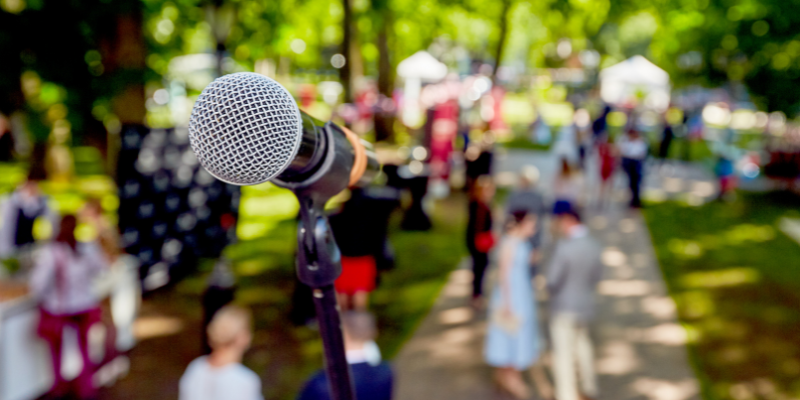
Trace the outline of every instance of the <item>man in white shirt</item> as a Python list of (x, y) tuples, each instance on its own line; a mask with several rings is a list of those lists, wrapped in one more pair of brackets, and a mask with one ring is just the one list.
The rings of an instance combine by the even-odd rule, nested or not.
[(263, 400), (261, 389), (261, 382), (258, 375), (241, 364), (243, 355), (250, 345), (252, 340), (251, 327), (251, 316), (249, 311), (235, 306), (227, 306), (217, 311), (209, 325), (207, 331), (210, 346), (212, 350), (210, 355), (200, 357), (191, 362), (180, 381), (179, 393), (179, 400)]

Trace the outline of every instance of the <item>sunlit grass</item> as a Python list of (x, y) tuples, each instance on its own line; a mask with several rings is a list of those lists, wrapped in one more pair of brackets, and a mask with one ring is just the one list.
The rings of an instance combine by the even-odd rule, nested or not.
[(739, 200), (733, 203), (716, 202), (694, 207), (676, 202), (651, 203), (644, 211), (654, 243), (657, 255), (671, 294), (676, 302), (680, 319), (692, 338), (688, 344), (691, 359), (701, 383), (704, 399), (793, 398), (800, 396), (800, 341), (796, 340), (800, 327), (800, 268), (800, 245), (780, 230), (781, 220), (800, 217), (797, 197), (782, 193), (760, 195), (741, 194)]

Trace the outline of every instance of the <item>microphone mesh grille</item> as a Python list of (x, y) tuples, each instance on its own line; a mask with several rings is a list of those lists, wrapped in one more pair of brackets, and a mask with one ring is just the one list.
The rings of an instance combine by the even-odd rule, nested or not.
[(189, 124), (189, 136), (192, 149), (205, 169), (220, 180), (237, 185), (250, 185), (264, 182), (276, 176), (286, 169), (297, 153), (302, 136), (302, 122), (297, 104), (287, 90), (272, 79), (253, 73), (235, 73), (218, 78), (206, 87), (199, 96), (193, 108)]

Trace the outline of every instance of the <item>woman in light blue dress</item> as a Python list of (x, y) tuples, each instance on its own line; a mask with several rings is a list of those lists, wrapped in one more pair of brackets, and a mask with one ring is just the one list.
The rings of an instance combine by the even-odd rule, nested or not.
[(514, 213), (498, 248), (499, 274), (489, 304), (489, 322), (485, 347), (485, 358), (488, 364), (496, 368), (495, 378), (499, 386), (518, 398), (529, 398), (530, 391), (522, 378), (521, 372), (531, 367), (538, 358), (540, 350), (540, 341), (534, 294), (529, 267), (531, 250), (528, 239), (536, 232), (536, 216), (522, 211)]

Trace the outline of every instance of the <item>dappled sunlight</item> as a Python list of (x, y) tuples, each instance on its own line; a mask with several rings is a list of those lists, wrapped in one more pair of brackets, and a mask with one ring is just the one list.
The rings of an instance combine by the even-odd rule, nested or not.
[(688, 288), (712, 288), (728, 286), (736, 286), (744, 284), (755, 283), (760, 280), (760, 275), (758, 271), (752, 268), (743, 267), (741, 268), (735, 268), (720, 270), (691, 272), (682, 276), (680, 279), (681, 284)]
[(443, 289), (443, 296), (451, 298), (461, 298), (469, 296), (471, 294), (472, 290), (471, 284), (473, 277), (472, 271), (468, 269), (458, 269), (450, 273), (448, 282)]
[(788, 236), (800, 244), (800, 219), (796, 218), (782, 217), (779, 222), (779, 226), (782, 231)]
[(444, 297), (459, 298), (466, 297), (470, 295), (472, 290), (470, 286), (464, 285), (449, 285), (444, 288), (443, 293)]
[(644, 296), (651, 293), (652, 289), (649, 282), (641, 280), (604, 280), (599, 283), (598, 288), (598, 293), (603, 296), (622, 297), (627, 297)]
[(788, 398), (783, 394), (778, 392), (774, 382), (767, 378), (758, 378), (753, 380), (734, 384), (729, 386), (729, 393), (732, 398), (736, 400), (748, 400), (761, 398), (776, 399), (783, 399)]
[(643, 311), (658, 319), (666, 320), (675, 318), (675, 314), (676, 308), (675, 303), (670, 297), (664, 296), (650, 296), (642, 299), (641, 305)]
[(775, 229), (769, 225), (740, 224), (733, 227), (724, 234), (725, 239), (727, 239), (727, 244), (734, 246), (748, 241), (759, 242), (763, 242), (771, 240), (775, 238)]
[(678, 381), (672, 381), (656, 379), (647, 377), (643, 377), (636, 380), (630, 387), (639, 394), (651, 400), (681, 400), (688, 399), (696, 395), (699, 389), (694, 379), (686, 379)]
[(460, 270), (453, 271), (450, 275), (450, 282), (457, 284), (471, 284), (473, 277), (473, 275), (471, 271), (467, 269), (458, 269)]
[(702, 181), (697, 181), (692, 184), (691, 192), (695, 195), (701, 197), (709, 197), (713, 195), (716, 191), (716, 187), (712, 182)]
[(600, 348), (599, 357), (597, 363), (597, 371), (599, 374), (612, 375), (624, 375), (629, 374), (637, 370), (640, 365), (640, 361), (632, 344), (628, 342), (619, 340), (609, 342)]
[(239, 261), (235, 263), (234, 268), (238, 276), (255, 276), (263, 273), (277, 266), (277, 264), (274, 259), (261, 257), (262, 258)]
[(133, 328), (134, 335), (138, 341), (178, 334), (184, 329), (184, 324), (182, 320), (174, 317), (160, 316), (144, 316), (136, 319)]
[(604, 264), (611, 267), (620, 267), (626, 264), (627, 258), (625, 254), (616, 247), (608, 247), (602, 252), (601, 259)]
[(668, 197), (667, 193), (663, 189), (657, 188), (645, 188), (642, 194), (642, 198), (652, 203), (658, 203), (666, 201)]
[(698, 318), (712, 314), (715, 310), (715, 305), (710, 293), (708, 291), (698, 290), (694, 290), (681, 293), (677, 296), (678, 301), (678, 305), (684, 316), (688, 318)]
[(454, 309), (445, 310), (439, 313), (439, 320), (442, 324), (449, 325), (453, 325), (465, 323), (470, 321), (473, 317), (473, 312), (472, 308), (468, 307), (459, 307)]
[(243, 218), (258, 217), (276, 217), (282, 219), (290, 218), (295, 215), (299, 209), (299, 205), (296, 199), (292, 193), (287, 191), (286, 193), (274, 193), (268, 196), (260, 197), (243, 197), (240, 208)]
[(677, 178), (669, 178), (664, 178), (662, 186), (665, 191), (673, 193), (677, 193), (683, 191), (684, 183), (683, 179)]
[(677, 256), (680, 258), (685, 258), (689, 259), (698, 258), (703, 254), (703, 248), (698, 242), (689, 240), (676, 239), (671, 239), (668, 243), (669, 250), (673, 252)]
[[(798, 242), (789, 240), (794, 234), (800, 239), (800, 220), (795, 210), (796, 197), (790, 202), (779, 196), (769, 194), (757, 195), (740, 192), (737, 201), (709, 203), (699, 208), (688, 208), (675, 201), (647, 207), (643, 213), (650, 228), (658, 258), (682, 323), (674, 326), (660, 324), (631, 334), (630, 339), (645, 341), (644, 333), (649, 335), (648, 341), (671, 341), (679, 337), (681, 328), (703, 385), (704, 397), (719, 399), (796, 399), (800, 394), (797, 378), (800, 374), (800, 347), (797, 340), (798, 322), (798, 270), (794, 267), (800, 257)], [(669, 314), (670, 305), (655, 298), (642, 301), (642, 310), (657, 318)], [(695, 182), (692, 187), (695, 196), (705, 189)], [(779, 227), (788, 237), (778, 233)], [(654, 385), (646, 391), (656, 390)]]
[(448, 346), (455, 345), (460, 345), (468, 342), (472, 340), (475, 336), (475, 332), (474, 327), (455, 327), (457, 328), (452, 328), (443, 332), (440, 342), (441, 343)]
[(641, 340), (645, 342), (661, 344), (671, 346), (680, 346), (686, 344), (688, 337), (685, 328), (679, 324), (675, 323), (665, 323), (649, 328), (643, 329), (641, 332)]

